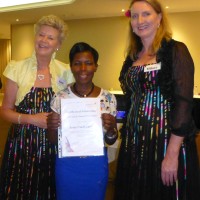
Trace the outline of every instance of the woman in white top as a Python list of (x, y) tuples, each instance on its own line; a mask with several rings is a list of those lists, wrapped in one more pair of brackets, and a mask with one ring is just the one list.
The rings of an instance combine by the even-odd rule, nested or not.
[[(92, 47), (86, 43), (81, 42), (76, 44), (71, 48), (69, 57), (70, 59), (70, 66), (76, 82), (70, 85), (65, 89), (57, 93), (53, 99), (51, 105), (51, 107), (54, 112), (48, 116), (48, 133), (49, 139), (53, 142), (57, 142), (58, 129), (60, 122), (60, 111), (61, 99), (93, 98), (99, 98), (100, 104), (101, 114), (104, 132), (100, 138), (108, 144), (113, 144), (117, 138), (117, 133), (115, 115), (116, 117), (116, 99), (114, 95), (103, 89), (93, 84), (93, 78), (98, 66), (98, 52)], [(102, 156), (93, 156), (90, 154), (86, 156), (79, 156), (59, 158), (56, 159), (56, 184), (57, 200), (88, 200), (92, 199), (99, 200), (104, 200), (108, 178), (108, 161), (106, 147), (101, 147), (104, 152)], [(75, 150), (78, 142), (80, 146), (83, 146), (83, 141), (81, 136), (78, 141), (73, 143), (69, 139), (68, 151)], [(93, 145), (93, 149), (97, 149), (97, 145)], [(90, 121), (89, 121), (85, 123), (86, 127)]]

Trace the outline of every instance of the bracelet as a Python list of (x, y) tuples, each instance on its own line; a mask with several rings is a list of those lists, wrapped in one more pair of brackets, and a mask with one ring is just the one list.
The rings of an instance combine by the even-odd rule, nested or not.
[(18, 117), (18, 124), (21, 124), (21, 120), (22, 114), (19, 114)]
[(106, 138), (110, 140), (112, 140), (116, 138), (117, 136), (117, 134), (113, 134), (112, 136), (108, 136), (106, 133)]
[(117, 137), (118, 137), (117, 131), (118, 132), (116, 128), (114, 128), (114, 134), (110, 136), (106, 134), (105, 135), (107, 139), (112, 140), (116, 138)]

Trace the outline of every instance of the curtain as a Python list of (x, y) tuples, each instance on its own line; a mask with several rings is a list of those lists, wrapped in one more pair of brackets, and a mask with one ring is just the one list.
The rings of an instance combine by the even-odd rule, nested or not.
[(0, 92), (4, 92), (4, 90), (5, 80), (3, 76), (3, 72), (8, 63), (10, 62), (11, 58), (11, 43), (10, 39), (0, 39), (0, 76), (2, 83), (3, 86), (2, 87), (0, 90)]

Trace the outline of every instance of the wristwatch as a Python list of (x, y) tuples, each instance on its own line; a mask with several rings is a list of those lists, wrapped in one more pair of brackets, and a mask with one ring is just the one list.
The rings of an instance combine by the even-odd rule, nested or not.
[(105, 142), (109, 145), (110, 145), (114, 144), (118, 137), (118, 132), (116, 128), (112, 129), (114, 130), (114, 132), (112, 135), (108, 135), (106, 132), (104, 136)]

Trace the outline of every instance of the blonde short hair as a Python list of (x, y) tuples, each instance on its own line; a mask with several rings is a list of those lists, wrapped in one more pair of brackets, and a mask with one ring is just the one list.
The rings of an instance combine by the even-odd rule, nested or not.
[(35, 34), (40, 30), (41, 26), (46, 25), (54, 28), (58, 30), (60, 34), (59, 36), (60, 40), (61, 43), (65, 38), (68, 30), (67, 25), (63, 20), (58, 17), (54, 15), (47, 15), (49, 16), (44, 16), (40, 19), (39, 20), (35, 25), (34, 30), (35, 30)]

